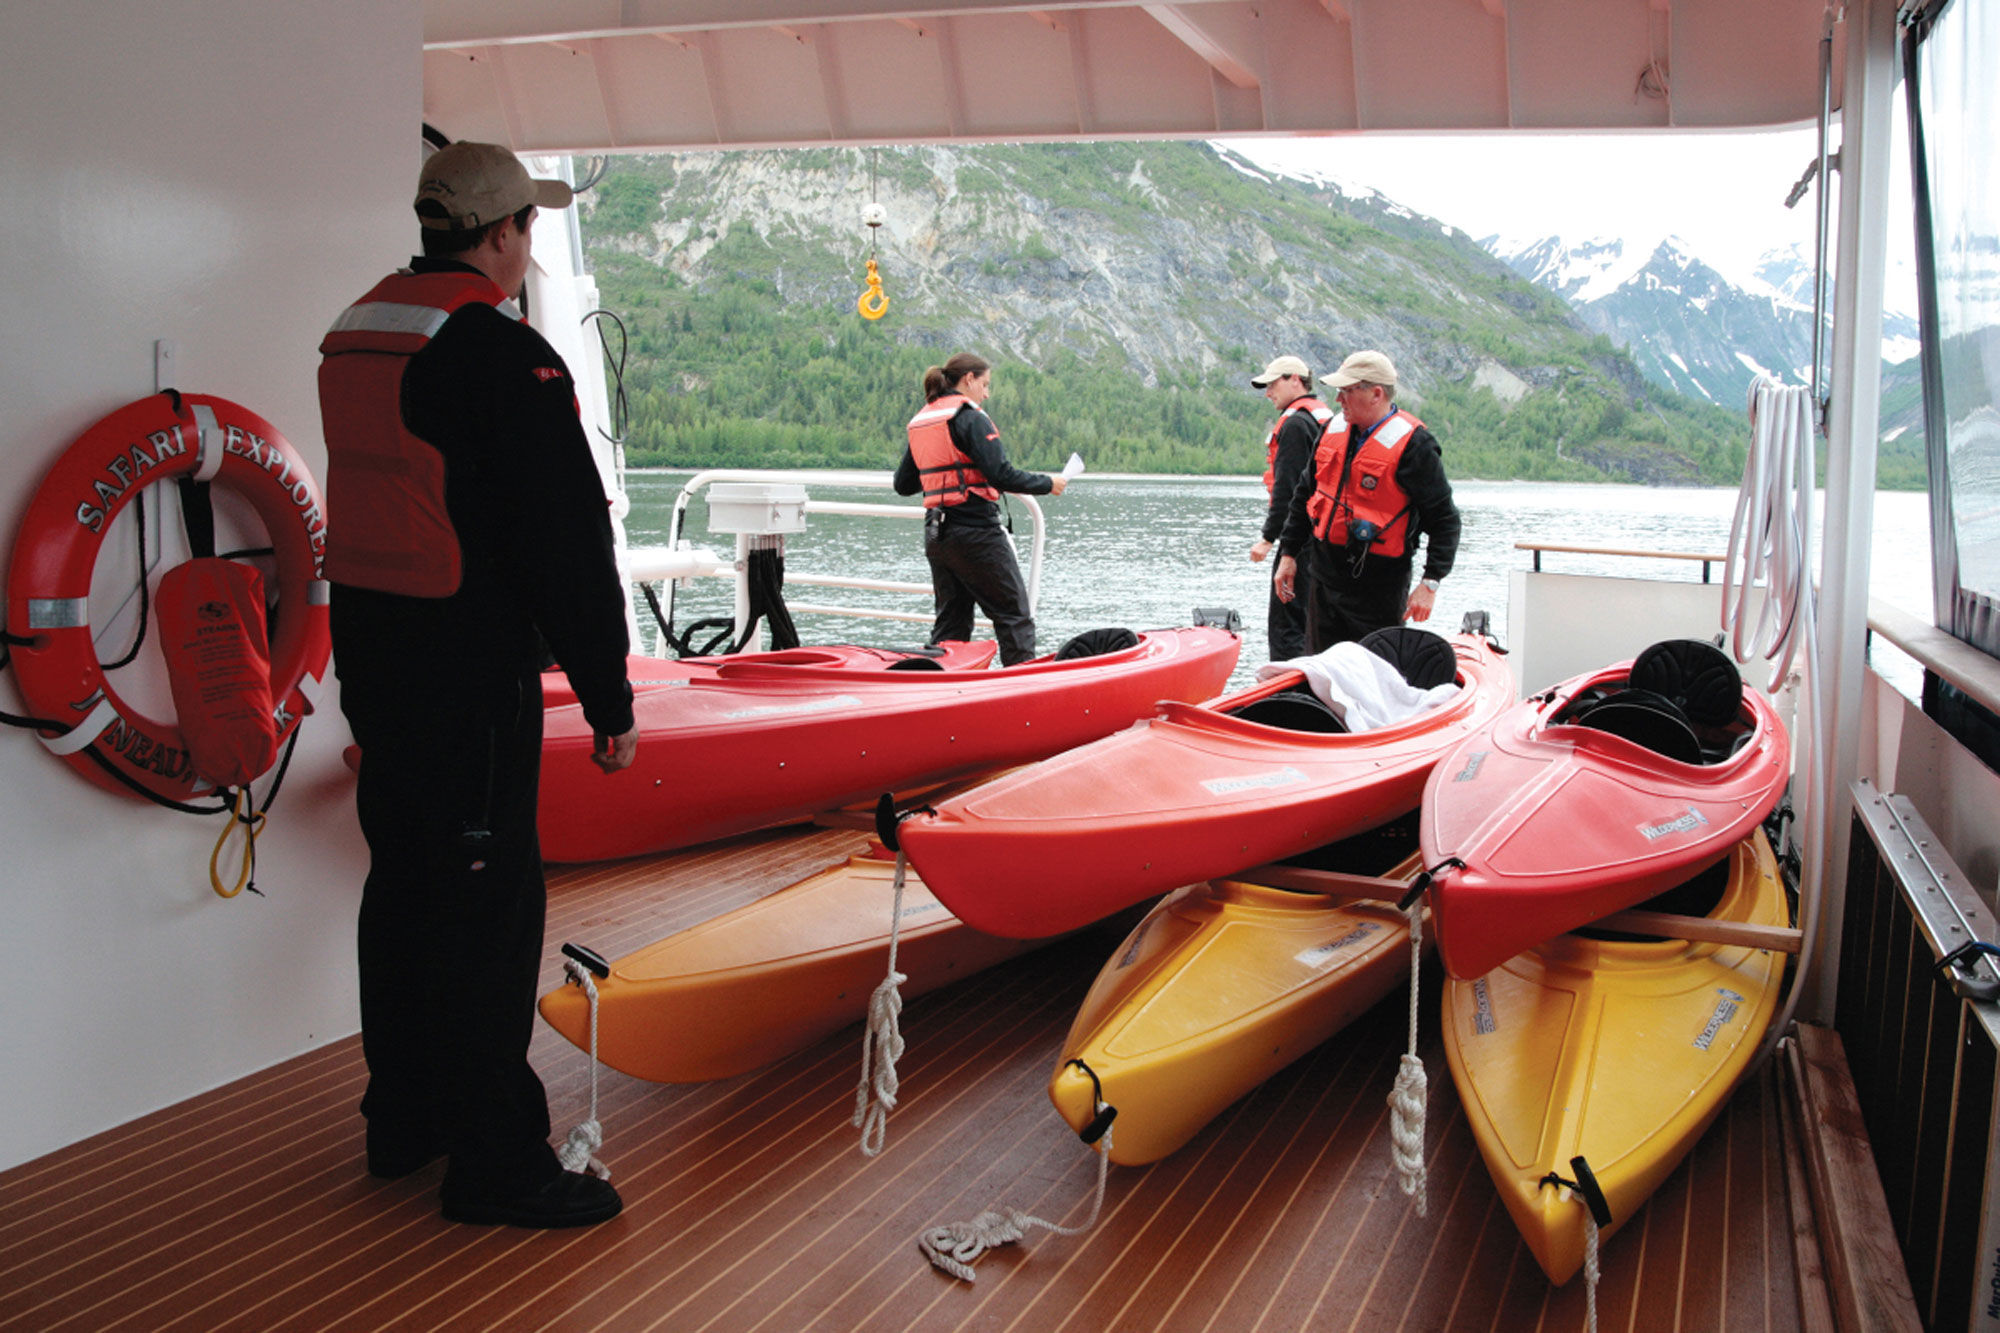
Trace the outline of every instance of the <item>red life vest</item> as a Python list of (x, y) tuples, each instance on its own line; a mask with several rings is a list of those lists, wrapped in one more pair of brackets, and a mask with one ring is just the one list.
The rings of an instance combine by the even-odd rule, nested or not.
[(1308, 393), (1293, 400), (1281, 413), (1274, 425), (1267, 441), (1267, 465), (1262, 478), (1268, 495), (1273, 494), (1275, 482), (1275, 468), (1279, 446), (1279, 436), (1287, 418), (1297, 411), (1309, 411), (1324, 432), (1337, 414), (1321, 401)]
[(522, 318), (518, 308), (492, 280), (476, 272), (419, 273), (398, 272), (384, 280), (338, 318), (321, 344), (320, 401), (328, 454), (327, 509), (337, 525), (326, 549), (325, 576), (333, 582), (410, 596), (445, 598), (457, 590), (462, 576), (459, 543), (445, 506), (445, 461), (437, 449), (410, 432), (401, 414), (401, 384), (408, 365), (457, 309), (474, 302), (491, 305), (510, 318)]
[(925, 508), (952, 507), (963, 503), (970, 495), (998, 503), (1000, 493), (960, 449), (950, 433), (950, 422), (961, 408), (970, 405), (968, 398), (957, 394), (947, 394), (927, 404), (907, 425), (909, 446), (921, 478)]
[(1370, 553), (1397, 559), (1408, 552), (1410, 499), (1395, 478), (1405, 447), (1424, 423), (1407, 412), (1397, 409), (1371, 429), (1353, 450), (1350, 462), (1346, 444), (1355, 427), (1324, 433), (1314, 456), (1316, 489), (1306, 505), (1315, 536), (1335, 546), (1347, 546), (1349, 523), (1355, 519), (1374, 523), (1378, 534), (1369, 547)]

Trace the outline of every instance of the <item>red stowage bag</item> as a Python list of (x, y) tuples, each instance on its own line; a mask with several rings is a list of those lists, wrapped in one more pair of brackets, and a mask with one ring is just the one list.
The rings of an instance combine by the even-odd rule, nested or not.
[(195, 773), (217, 787), (243, 786), (270, 768), (276, 759), (278, 728), (274, 713), (262, 578), (255, 569), (218, 558), (194, 558), (168, 571), (161, 579), (155, 601), (160, 634), (179, 726)]

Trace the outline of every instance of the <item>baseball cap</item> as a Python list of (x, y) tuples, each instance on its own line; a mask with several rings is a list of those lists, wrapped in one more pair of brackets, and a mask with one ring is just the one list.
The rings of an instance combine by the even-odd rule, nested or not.
[(1272, 360), (1260, 374), (1252, 377), (1250, 382), (1254, 387), (1263, 388), (1281, 377), (1292, 375), (1305, 379), (1309, 379), (1311, 373), (1306, 363), (1299, 356), (1281, 355)]
[(1358, 383), (1370, 383), (1393, 387), (1397, 384), (1397, 373), (1390, 359), (1380, 351), (1368, 350), (1354, 353), (1347, 357), (1336, 371), (1326, 377), (1324, 383), (1333, 388), (1342, 388)]
[(488, 225), (533, 204), (545, 208), (567, 208), (575, 195), (570, 186), (559, 180), (533, 178), (512, 151), (494, 143), (458, 142), (436, 151), (422, 166), (415, 205), (422, 226), (432, 230), (463, 231)]

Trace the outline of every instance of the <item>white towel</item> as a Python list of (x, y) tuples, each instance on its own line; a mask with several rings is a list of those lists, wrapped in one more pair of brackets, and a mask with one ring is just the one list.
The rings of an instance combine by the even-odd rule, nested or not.
[(1270, 663), (1256, 669), (1256, 679), (1263, 680), (1288, 670), (1301, 670), (1314, 694), (1333, 709), (1350, 732), (1360, 732), (1391, 725), (1422, 713), (1457, 694), (1459, 685), (1449, 682), (1423, 691), (1407, 683), (1393, 664), (1356, 642), (1342, 642), (1317, 655)]

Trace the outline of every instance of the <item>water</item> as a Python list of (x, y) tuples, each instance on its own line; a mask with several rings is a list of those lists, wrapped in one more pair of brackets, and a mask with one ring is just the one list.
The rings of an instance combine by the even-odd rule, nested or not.
[[(1266, 496), (1256, 478), (1139, 478), (1086, 476), (1060, 497), (1041, 497), (1048, 535), (1037, 617), (1039, 650), (1051, 651), (1077, 632), (1112, 624), (1141, 629), (1189, 623), (1195, 607), (1232, 607), (1241, 614), (1245, 645), (1232, 686), (1244, 684), (1267, 657), (1265, 611), (1270, 563), (1252, 564), (1248, 550), (1259, 534)], [(1733, 489), (1664, 489), (1617, 485), (1463, 482), (1454, 487), (1465, 524), (1456, 566), (1441, 588), (1431, 627), (1452, 632), (1467, 611), (1486, 610), (1501, 641), (1506, 643), (1509, 576), (1531, 566), (1531, 553), (1514, 549), (1519, 541), (1721, 555), (1726, 549), (1737, 496)], [(930, 579), (917, 523), (813, 514), (808, 533), (787, 537), (787, 573), (846, 575), (924, 583)], [(1873, 594), (1928, 620), (1931, 610), (1927, 503), (1921, 493), (1885, 492), (1876, 495)], [(856, 590), (793, 587), (793, 600), (923, 612), (924, 624), (818, 616), (796, 617), (803, 641), (918, 646), (927, 634), (930, 600)], [(673, 502), (688, 473), (663, 471), (629, 474), (631, 540), (636, 546), (665, 544)], [(1700, 580), (1701, 565), (1689, 562), (1550, 553), (1542, 567), (1553, 572)], [(730, 583), (714, 578), (678, 594), (677, 624), (730, 613)], [(725, 555), (733, 550), (733, 537), (706, 532), (706, 505), (698, 501), (690, 509), (690, 539)], [(886, 501), (886, 490), (813, 488), (814, 500)], [(1017, 546), (1025, 560), (1031, 521), (1015, 500)]]

